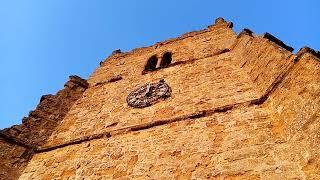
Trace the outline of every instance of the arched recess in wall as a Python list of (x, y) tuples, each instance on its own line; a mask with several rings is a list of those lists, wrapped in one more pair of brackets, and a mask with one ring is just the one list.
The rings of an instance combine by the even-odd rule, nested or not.
[(155, 70), (157, 65), (158, 59), (156, 55), (154, 55), (150, 57), (147, 62), (145, 66), (145, 71), (151, 71)]
[(171, 52), (167, 52), (163, 54), (160, 65), (161, 68), (168, 67), (172, 61), (172, 53)]

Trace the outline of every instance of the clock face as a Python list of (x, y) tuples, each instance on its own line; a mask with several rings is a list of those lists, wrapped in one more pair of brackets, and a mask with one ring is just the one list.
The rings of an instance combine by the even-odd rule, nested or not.
[(137, 108), (141, 108), (153, 105), (154, 104), (160, 100), (169, 97), (171, 94), (171, 88), (164, 81), (164, 80), (159, 81), (161, 82), (153, 83), (149, 83), (142, 86), (136, 89), (129, 94), (127, 98), (127, 102), (129, 106)]

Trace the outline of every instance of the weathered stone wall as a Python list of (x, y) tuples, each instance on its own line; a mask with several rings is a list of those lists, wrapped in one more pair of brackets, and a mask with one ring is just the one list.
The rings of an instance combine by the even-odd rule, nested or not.
[(303, 49), (298, 52), (299, 56), (296, 58), (295, 65), (290, 69), (288, 73), (280, 84), (276, 91), (272, 94), (267, 102), (272, 113), (273, 125), (272, 131), (276, 136), (281, 137), (291, 144), (291, 149), (290, 151), (299, 153), (300, 156), (295, 155), (290, 158), (300, 161), (299, 165), (305, 174), (305, 179), (320, 179), (320, 130), (320, 67), (320, 56), (317, 57), (304, 49)]
[[(306, 138), (289, 138), (278, 135), (272, 111), (269, 110), (268, 105), (261, 107), (255, 105), (247, 107), (239, 107), (227, 112), (215, 113), (209, 116), (195, 119), (190, 118), (145, 129), (126, 131), (115, 134), (108, 138), (103, 138), (42, 153), (36, 155), (20, 179), (29, 179), (41, 177), (45, 179), (58, 178), (79, 178), (96, 179), (100, 178), (107, 179), (115, 178), (142, 179), (191, 179), (200, 178), (204, 179), (211, 178), (266, 179), (318, 179), (320, 175), (318, 169), (318, 160), (316, 155), (311, 154), (311, 152), (319, 152), (319, 150), (305, 145), (310, 143), (314, 145), (319, 142), (319, 135), (316, 140), (310, 139), (318, 133), (316, 125), (312, 133), (305, 132)], [(288, 125), (287, 129), (293, 128)]]
[(21, 146), (11, 142), (9, 142), (2, 137), (0, 137), (0, 179), (5, 179), (10, 180), (17, 179), (22, 171), (24, 170), (24, 168), (27, 164), (30, 159), (33, 152), (29, 149), (26, 147)]
[(276, 81), (293, 63), (293, 59), (294, 57), (292, 53), (281, 47), (269, 39), (263, 36), (257, 36), (253, 34), (247, 34), (243, 33), (238, 36), (238, 40), (232, 52), (233, 52), (234, 62), (242, 71), (246, 71), (249, 77), (254, 84), (256, 92), (261, 96), (262, 96), (273, 86)]
[[(246, 73), (241, 71), (232, 64), (230, 54), (222, 49), (230, 49), (236, 40), (236, 34), (229, 28), (227, 23), (223, 22), (214, 26), (206, 30), (186, 35), (171, 41), (163, 42), (161, 46), (155, 45), (150, 47), (134, 50), (133, 52), (113, 55), (97, 69), (89, 79), (90, 86), (83, 96), (70, 111), (66, 117), (48, 141), (47, 146), (52, 146), (71, 141), (75, 139), (80, 139), (84, 136), (89, 136), (129, 126), (171, 118), (175, 118), (203, 110), (211, 109), (215, 107), (246, 101), (256, 97)], [(143, 109), (137, 109), (129, 107), (126, 102), (126, 97), (133, 89), (146, 83), (158, 81), (163, 78), (172, 87), (172, 96), (165, 101)], [(172, 65), (168, 67), (144, 74), (142, 74), (145, 65), (149, 57), (153, 55), (159, 55), (159, 61), (163, 52), (172, 52), (173, 58)], [(109, 82), (111, 78), (116, 77), (121, 75), (122, 79), (114, 82)], [(240, 81), (233, 80), (238, 78)]]
[(34, 151), (40, 146), (46, 142), (47, 138), (51, 135), (55, 128), (65, 116), (75, 101), (80, 98), (83, 93), (88, 86), (88, 83), (84, 80), (76, 76), (70, 76), (70, 80), (65, 85), (64, 89), (60, 90), (56, 95), (48, 95), (42, 96), (39, 104), (35, 110), (30, 112), (28, 117), (24, 117), (22, 125), (15, 125), (9, 128), (4, 129), (0, 131), (0, 155), (1, 159), (0, 170), (0, 179), (17, 179), (29, 160), (32, 156)]
[[(28, 166), (21, 179), (41, 178), (45, 179), (58, 178), (72, 178), (81, 177), (91, 179), (103, 178), (108, 179), (114, 178), (145, 179), (189, 179), (193, 178), (268, 179), (318, 179), (320, 176), (318, 155), (319, 151), (319, 107), (317, 103), (319, 99), (318, 93), (320, 92), (318, 71), (320, 61), (309, 54), (302, 56), (266, 102), (261, 105), (251, 105), (247, 102), (241, 106), (236, 106), (230, 111), (213, 113), (196, 119), (189, 117), (172, 122), (168, 121), (162, 125), (147, 126), (120, 132), (111, 133), (111, 137), (107, 137), (89, 141), (79, 144), (67, 146), (63, 148), (37, 154)], [(279, 120), (286, 124), (289, 116), (285, 115), (283, 109), (288, 111), (294, 109), (291, 116), (296, 116), (295, 123), (287, 123), (284, 127)], [(295, 125), (306, 119), (308, 123), (299, 124), (304, 127), (299, 133), (289, 129), (296, 129)], [(297, 94), (302, 91), (306, 94), (313, 95), (302, 99)], [(306, 105), (303, 104), (314, 104), (314, 108), (308, 108), (304, 111), (299, 110)], [(297, 108), (290, 108), (285, 100), (289, 102), (296, 102)], [(282, 118), (274, 117), (279, 113)], [(270, 108), (277, 108), (277, 112)], [(306, 81), (310, 84), (306, 87)], [(301, 82), (303, 86), (296, 83)], [(294, 93), (283, 93), (285, 91)], [(295, 96), (290, 100), (290, 96)]]
[[(177, 38), (158, 43), (152, 46), (133, 50), (128, 53), (115, 52), (89, 77), (89, 87), (71, 108), (44, 145), (35, 149), (36, 153), (28, 164), (20, 179), (82, 179), (202, 179), (320, 179), (319, 145), (320, 141), (319, 126), (320, 65), (319, 54), (307, 48), (303, 49), (296, 55), (291, 53), (292, 49), (271, 35), (256, 36), (247, 29), (237, 36), (231, 29), (232, 25), (219, 18), (213, 26), (201, 31), (189, 33)], [(126, 102), (127, 95), (135, 88), (146, 83), (158, 81), (163, 78), (172, 87), (172, 96), (150, 107), (139, 109), (129, 107)], [(149, 57), (156, 55), (160, 59), (165, 52), (172, 52), (173, 61), (168, 67), (149, 72), (144, 71), (144, 67)]]
[[(281, 128), (291, 127), (291, 129), (286, 129), (291, 132), (281, 131), (284, 133), (293, 134), (311, 124), (308, 123), (319, 123), (314, 121), (318, 118), (320, 107), (319, 108), (320, 100), (320, 78), (319, 74), (320, 70), (320, 64), (319, 59), (315, 58), (316, 57), (309, 53), (304, 53), (299, 57), (295, 59), (295, 65), (289, 70), (287, 74), (283, 79), (276, 91), (272, 94), (268, 102), (273, 110), (274, 114), (274, 119), (282, 120)], [(286, 97), (290, 96), (290, 98)]]
[[(194, 119), (189, 119), (138, 131), (133, 131), (77, 145), (67, 147), (35, 155), (21, 179), (28, 179), (40, 177), (45, 178), (60, 177), (64, 178), (69, 177), (73, 178), (80, 177), (91, 179), (102, 177), (106, 179), (126, 177), (130, 179), (136, 178), (145, 179), (170, 179), (174, 178), (189, 179), (192, 177), (203, 178), (223, 176), (229, 176), (258, 177), (261, 175), (269, 175), (273, 168), (277, 167), (275, 161), (279, 160), (277, 153), (265, 160), (266, 153), (276, 151), (276, 139), (269, 139), (271, 132), (269, 114), (262, 109), (253, 107), (251, 108), (239, 109), (231, 112), (217, 113), (212, 116)], [(270, 161), (270, 164), (261, 164), (259, 169), (255, 170), (256, 166), (262, 161)], [(290, 170), (298, 171), (294, 166), (283, 175), (290, 174)], [(290, 167), (289, 163), (286, 167)]]

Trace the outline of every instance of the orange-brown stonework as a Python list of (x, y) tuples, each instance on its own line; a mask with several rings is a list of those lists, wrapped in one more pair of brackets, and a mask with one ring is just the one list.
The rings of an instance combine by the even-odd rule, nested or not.
[[(0, 155), (3, 160), (0, 164), (0, 178), (7, 179), (320, 179), (320, 53), (309, 48), (303, 48), (296, 54), (291, 53), (293, 49), (268, 33), (258, 36), (246, 28), (238, 36), (232, 29), (232, 24), (219, 17), (213, 25), (204, 30), (185, 34), (180, 37), (157, 43), (149, 47), (139, 48), (127, 53), (118, 50), (111, 54), (90, 77), (87, 81), (73, 76), (64, 89), (54, 96), (46, 96), (34, 112), (30, 113), (29, 120), (20, 125), (1, 131), (0, 135)], [(126, 99), (129, 93), (141, 85), (158, 81), (162, 79), (172, 88), (171, 96), (145, 108), (135, 108), (128, 106)], [(162, 58), (167, 51), (173, 55), (170, 65), (163, 66)], [(145, 68), (148, 60), (152, 55), (158, 59), (153, 68)], [(23, 128), (31, 124), (32, 129)]]
[(0, 179), (17, 179), (38, 147), (44, 144), (48, 138), (59, 124), (60, 122), (68, 112), (70, 108), (77, 99), (81, 97), (82, 94), (88, 86), (88, 83), (84, 80), (76, 76), (70, 76), (70, 80), (65, 85), (64, 89), (60, 90), (56, 95), (48, 95), (42, 96), (39, 104), (35, 110), (30, 112), (28, 117), (23, 118), (23, 124), (14, 126), (0, 131)]

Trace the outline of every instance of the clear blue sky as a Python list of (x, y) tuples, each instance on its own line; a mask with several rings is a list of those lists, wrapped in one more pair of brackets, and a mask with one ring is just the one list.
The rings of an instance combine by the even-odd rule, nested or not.
[(256, 0), (250, 1), (178, 0), (125, 0), (4, 0), (0, 0), (0, 74), (1, 80), (0, 87), (0, 129), (21, 122), (22, 117), (27, 115), (29, 111), (35, 108), (43, 94), (53, 94), (63, 87), (69, 75), (74, 74), (87, 78), (99, 64), (99, 62), (109, 55), (112, 51), (119, 48), (126, 52), (137, 47), (150, 45), (156, 42), (180, 35), (185, 32), (202, 29), (213, 23), (214, 19), (220, 16), (234, 23), (234, 29), (238, 32), (246, 26), (258, 34), (269, 32), (296, 49), (306, 45), (320, 51), (320, 1), (316, 0), (294, 0), (290, 1), (270, 0), (264, 2)]

